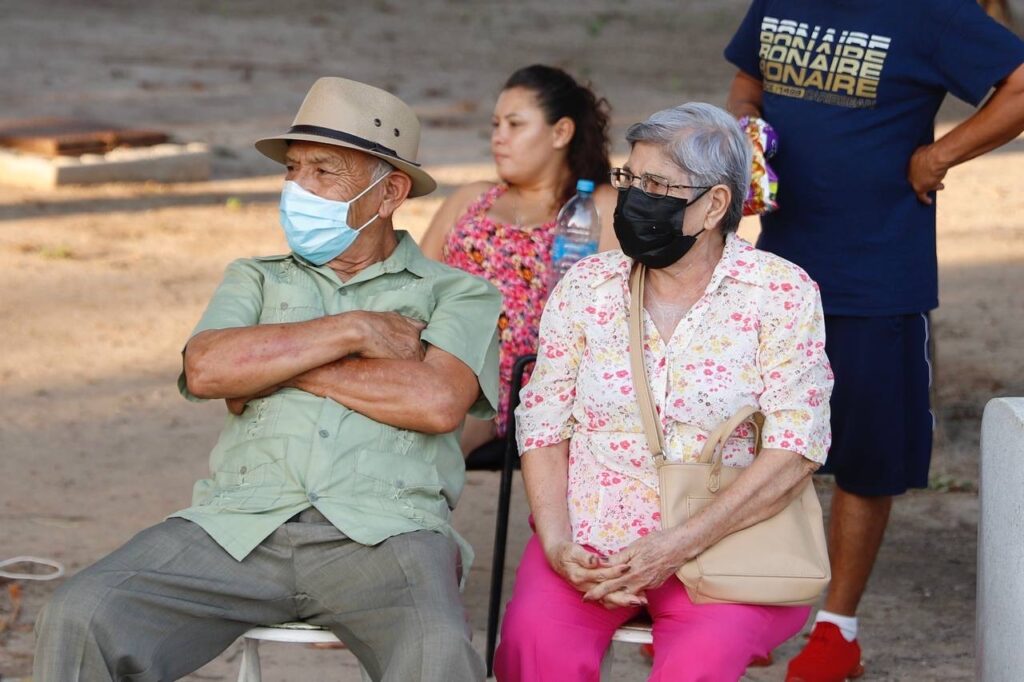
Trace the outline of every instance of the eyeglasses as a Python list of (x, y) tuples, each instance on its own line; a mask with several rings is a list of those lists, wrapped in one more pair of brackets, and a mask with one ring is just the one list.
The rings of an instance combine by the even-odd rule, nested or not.
[(612, 168), (609, 174), (611, 186), (620, 191), (624, 191), (635, 185), (639, 179), (639, 189), (652, 198), (665, 198), (671, 189), (698, 189), (709, 190), (710, 186), (694, 186), (682, 184), (671, 184), (665, 177), (644, 173), (638, 176), (623, 168)]

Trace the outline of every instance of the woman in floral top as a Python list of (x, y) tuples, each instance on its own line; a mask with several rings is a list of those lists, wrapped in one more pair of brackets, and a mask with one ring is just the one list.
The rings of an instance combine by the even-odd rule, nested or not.
[[(536, 531), (524, 552), (495, 663), (499, 681), (597, 680), (601, 659), (615, 629), (645, 607), (652, 618), (656, 646), (651, 680), (737, 680), (748, 664), (800, 630), (810, 608), (731, 604), (693, 605), (674, 573), (680, 566), (729, 533), (764, 519), (782, 508), (824, 460), (830, 443), (829, 406), (832, 376), (824, 350), (824, 324), (818, 288), (799, 267), (753, 247), (736, 235), (750, 172), (750, 145), (731, 116), (708, 104), (687, 104), (657, 113), (628, 131), (631, 152), (626, 167), (610, 171), (619, 192), (613, 228), (623, 248), (580, 261), (552, 293), (542, 317), (538, 363), (516, 416), (523, 471)], [(695, 461), (710, 431), (744, 405), (756, 405), (766, 416), (760, 453), (755, 459), (752, 438), (741, 431), (725, 445), (723, 462), (746, 471), (701, 514), (677, 528), (661, 530), (657, 472), (644, 435), (630, 372), (628, 318), (630, 272), (636, 260), (647, 265), (644, 311), (644, 357), (670, 460)]]
[(598, 185), (594, 197), (603, 225), (602, 248), (617, 248), (610, 225), (616, 194), (607, 183), (608, 170), (607, 103), (562, 70), (539, 64), (516, 70), (505, 84), (495, 106), (492, 122), (491, 146), (500, 182), (475, 182), (457, 189), (438, 211), (420, 245), (427, 256), (487, 279), (502, 291), (503, 309), (498, 321), (500, 376), (498, 420), (483, 422), (468, 417), (461, 440), (465, 454), (497, 436), (504, 436), (512, 366), (519, 355), (536, 353), (540, 316), (548, 293), (546, 284), (557, 212), (574, 193), (578, 178), (591, 179)]

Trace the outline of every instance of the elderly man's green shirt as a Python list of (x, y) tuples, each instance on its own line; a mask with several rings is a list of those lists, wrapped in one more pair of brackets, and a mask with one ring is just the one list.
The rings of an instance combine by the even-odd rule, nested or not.
[[(196, 522), (236, 559), (241, 560), (288, 518), (312, 505), (349, 538), (371, 546), (395, 535), (416, 530), (438, 531), (454, 537), (461, 545), (465, 567), (473, 556), (468, 546), (450, 527), (450, 514), (464, 486), (465, 468), (456, 432), (440, 435), (425, 434), (381, 424), (334, 401), (295, 389), (283, 389), (268, 397), (251, 401), (240, 416), (229, 416), (210, 458), (212, 478), (196, 482), (192, 506), (173, 515)], [(237, 260), (230, 265), (193, 335), (206, 330), (303, 321), (348, 311), (393, 311), (428, 323), (421, 339), (463, 361), (478, 377), (482, 395), (469, 413), (481, 418), (493, 417), (498, 400), (498, 354), (496, 328), (501, 301), (499, 292), (486, 281), (425, 258), (409, 234), (398, 232), (398, 246), (386, 260), (373, 264), (345, 283), (327, 266), (316, 267), (292, 255)], [(183, 372), (178, 387), (188, 399), (197, 399), (188, 392)], [(430, 395), (423, 395), (423, 409), (430, 409)]]

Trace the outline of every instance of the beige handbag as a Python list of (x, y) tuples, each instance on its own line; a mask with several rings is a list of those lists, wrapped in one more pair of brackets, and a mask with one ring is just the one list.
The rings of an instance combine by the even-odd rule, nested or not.
[[(813, 604), (828, 584), (831, 577), (820, 504), (812, 483), (808, 479), (799, 495), (777, 514), (747, 528), (731, 533), (682, 566), (676, 573), (694, 603), (737, 603), (786, 606)], [(629, 315), (631, 370), (646, 437), (658, 470), (662, 528), (683, 524), (713, 502), (716, 496), (742, 474), (742, 469), (722, 466), (722, 450), (737, 426), (749, 420), (755, 428), (755, 452), (761, 452), (760, 433), (765, 417), (753, 407), (744, 407), (710, 433), (697, 463), (668, 462), (664, 453), (664, 437), (655, 410), (643, 359), (643, 324), (642, 309), (645, 267), (637, 263), (630, 278), (631, 301)]]

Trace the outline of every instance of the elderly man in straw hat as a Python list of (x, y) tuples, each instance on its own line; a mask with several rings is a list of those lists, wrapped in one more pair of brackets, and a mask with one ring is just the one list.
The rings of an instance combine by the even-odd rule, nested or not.
[(141, 534), (58, 589), (37, 623), (36, 682), (177, 680), (215, 657), (252, 625), (301, 620), (331, 628), (353, 651), (374, 680), (482, 680), (483, 662), (471, 646), (459, 594), (460, 575), (470, 560), (470, 549), (448, 524), (465, 479), (457, 432), (466, 414), (491, 418), (497, 399), (497, 291), (484, 281), (424, 258), (410, 235), (393, 229), (393, 215), (406, 198), (431, 193), (437, 183), (416, 163), (420, 124), (411, 109), (389, 92), (336, 77), (315, 82), (288, 133), (256, 142), (257, 150), (287, 167), (279, 214), (292, 253), (233, 262), (187, 345), (179, 388), (188, 399), (226, 398), (231, 414), (211, 455), (211, 478), (195, 484), (193, 505)]

